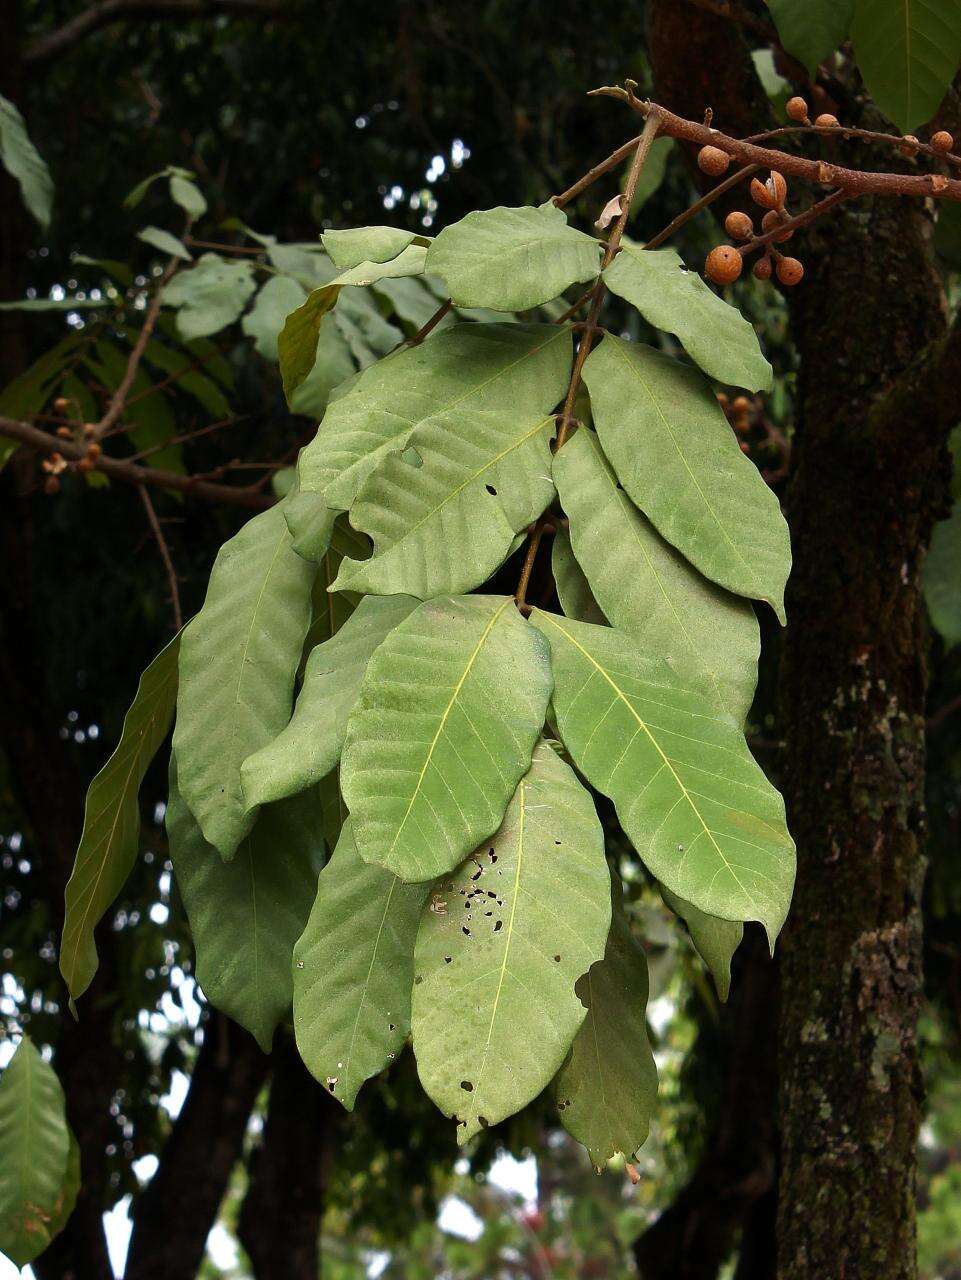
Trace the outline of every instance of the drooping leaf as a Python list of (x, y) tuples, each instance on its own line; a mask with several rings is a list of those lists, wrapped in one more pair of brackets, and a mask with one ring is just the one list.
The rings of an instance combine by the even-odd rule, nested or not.
[(603, 832), (589, 794), (546, 742), (536, 748), (530, 769), (519, 784), (497, 833), (435, 887), (430, 909), (423, 914), (416, 944), (412, 1016), (414, 1049), (422, 1086), (444, 1113), (457, 1119), (460, 1142), (519, 1110), (546, 1086), (562, 1063), (586, 1011), (575, 993), (575, 982), (603, 953), (611, 915), (610, 879), (605, 860)]
[(856, 0), (806, 0), (801, 6), (794, 0), (766, 0), (781, 43), (786, 51), (799, 60), (813, 76), (819, 64), (838, 48), (847, 39)]
[(560, 734), (574, 762), (590, 783), (613, 800), (622, 827), (652, 874), (666, 887), (707, 913), (731, 920), (759, 920), (773, 943), (788, 911), (795, 871), (795, 848), (786, 828), (783, 801), (751, 756), (740, 728), (663, 659), (646, 650), (625, 632), (583, 624), (535, 609), (530, 619), (548, 638), (555, 681), (553, 705)]
[(934, 115), (954, 77), (961, 59), (961, 0), (854, 0), (854, 11), (850, 29), (856, 60), (866, 86), (880, 109), (905, 133), (926, 122)]
[(616, 901), (604, 955), (577, 982), (576, 993), (588, 1012), (574, 1039), (570, 1057), (555, 1078), (554, 1091), (562, 1123), (571, 1135), (586, 1147), (593, 1165), (599, 1170), (618, 1153), (630, 1160), (647, 1138), (657, 1091), (657, 1073), (647, 1034), (648, 969), (644, 951), (635, 940), (621, 906)]
[(923, 573), (924, 596), (934, 626), (950, 647), (961, 642), (961, 501), (957, 501), (950, 517), (935, 526)]
[(169, 187), (171, 198), (194, 220), (202, 216), (207, 210), (207, 202), (201, 191), (190, 178), (179, 172), (172, 172), (169, 181)]
[(705, 576), (736, 594), (766, 600), (784, 622), (783, 591), (790, 568), (790, 539), (777, 499), (754, 466), (741, 451), (708, 383), (699, 372), (646, 346), (607, 335), (585, 362), (584, 375), (601, 444), (626, 492), (663, 537), (691, 561)]
[(313, 290), (302, 304), (288, 316), (278, 339), (278, 352), (285, 393), (289, 403), (297, 389), (310, 373), (316, 355), (321, 323), (324, 317), (336, 304), (341, 290), (347, 286), (366, 286), (386, 277), (416, 275), (423, 273), (426, 251), (422, 246), (411, 244), (394, 259), (383, 263), (363, 262)]
[(330, 639), (314, 648), (307, 661), (303, 682), (290, 723), (274, 740), (244, 761), (241, 771), (243, 790), (249, 809), (300, 791), (321, 781), (338, 763), (346, 735), (348, 717), (355, 704), (369, 659), (387, 635), (417, 607), (419, 601), (409, 596), (365, 597), (347, 621)]
[(180, 640), (179, 633), (153, 660), (142, 674), (134, 700), (125, 716), (120, 740), (115, 750), (90, 785), (87, 795), (84, 823), (73, 869), (65, 891), (65, 918), (59, 958), (60, 969), (73, 1001), (87, 989), (99, 965), (93, 930), (122, 889), (138, 855), (140, 828), (139, 788), (150, 763), (168, 733), (176, 702)]
[(244, 760), (276, 737), (289, 721), (295, 676), (310, 618), (310, 589), (317, 567), (294, 552), (281, 503), (256, 516), (220, 549), (212, 571), (203, 607), (183, 632), (180, 663), (180, 685), (173, 745), (177, 759), (182, 793), (208, 840), (228, 859), (253, 823), (242, 793), (240, 771)]
[(483, 595), (437, 599), (420, 606), (386, 638), (368, 662), (358, 703), (350, 716), (341, 767), (341, 785), (361, 855), (409, 881), (427, 880), (450, 870), (500, 825), (507, 803), (527, 768), (545, 717), (551, 682), (546, 644), (516, 611), (511, 598)]
[(139, 239), (163, 253), (188, 261), (192, 261), (192, 256), (180, 239), (164, 229), (149, 225), (137, 233)]
[(180, 792), (176, 759), (172, 756), (166, 821), (170, 856), (194, 940), (196, 979), (210, 1002), (250, 1031), (265, 1052), (269, 1052), (275, 1028), (291, 1006), (293, 987), (291, 966), (294, 945), (306, 922), (324, 854), (321, 796), (316, 789), (264, 808), (228, 864), (208, 844)]
[(574, 552), (603, 611), (613, 625), (636, 636), (639, 647), (655, 654), (668, 655), (678, 670), (683, 670), (743, 724), (753, 699), (760, 648), (759, 628), (751, 603), (724, 591), (705, 578), (662, 538), (621, 489), (593, 431), (580, 429), (555, 456), (554, 473), (562, 503), (570, 521), (570, 535)]
[(361, 488), (351, 508), (351, 523), (373, 539), (374, 553), (363, 562), (345, 561), (334, 587), (375, 593), (407, 592), (422, 598), (470, 591), (485, 582), (508, 556), (515, 534), (535, 521), (554, 497), (549, 443), (555, 428), (554, 416), (543, 412), (528, 414), (478, 409), (469, 414), (458, 412), (419, 426), (409, 436), (406, 453), (387, 457)]
[(252, 264), (246, 261), (227, 261), (212, 252), (200, 257), (193, 268), (179, 272), (167, 285), (164, 291), (164, 304), (178, 308), (177, 329), (182, 338), (188, 340), (213, 334), (236, 321), (256, 287)]
[(261, 288), (251, 309), (243, 318), (241, 327), (244, 333), (252, 337), (257, 351), (267, 360), (274, 361), (278, 360), (278, 338), (289, 314), (303, 303), (306, 295), (301, 285), (289, 276), (278, 275), (270, 278)]
[(597, 240), (569, 226), (565, 213), (550, 202), (538, 207), (500, 207), (474, 212), (442, 230), (428, 251), (426, 271), (441, 277), (455, 305), (506, 311), (525, 310), (554, 299), (571, 284), (593, 279), (600, 269), (600, 246)]
[(732, 957), (743, 939), (743, 922), (726, 920), (707, 914), (661, 885), (660, 890), (667, 905), (685, 922), (694, 947), (712, 974), (720, 999), (726, 1002), (730, 989)]
[(350, 349), (332, 314), (321, 319), (316, 347), (315, 360), (311, 370), (290, 397), (289, 404), (292, 413), (300, 414), (318, 420), (323, 416), (333, 392), (356, 372)]
[(406, 884), (388, 871), (360, 859), (348, 819), (332, 858), (321, 873), (308, 924), (294, 951), (294, 1027), (298, 1050), (311, 1073), (350, 1111), (364, 1081), (384, 1069), (403, 1046), (409, 1032), (414, 949), (418, 922), (430, 888), (428, 883)]
[(339, 230), (326, 230), (322, 236), (323, 246), (334, 264), (342, 272), (366, 262), (381, 263), (394, 259), (411, 244), (425, 245), (430, 242), (412, 232), (388, 226), (372, 226)]
[(322, 492), (331, 506), (343, 510), (350, 508), (363, 483), (389, 453), (402, 453), (416, 427), (448, 426), (484, 411), (528, 414), (548, 411), (563, 393), (570, 354), (570, 334), (559, 326), (459, 324), (417, 346), (398, 352), (364, 372), (348, 392), (330, 405), (317, 434), (300, 455), (299, 472), (302, 490)]
[(23, 117), (15, 105), (0, 94), (0, 162), (19, 185), (25, 205), (42, 229), (46, 230), (51, 220), (54, 185), (47, 166), (29, 137)]
[(604, 626), (607, 621), (574, 554), (568, 529), (561, 528), (555, 533), (552, 550), (552, 571), (559, 600), (564, 613), (567, 617)]
[(622, 243), (621, 250), (604, 271), (605, 282), (611, 290), (631, 303), (655, 328), (675, 334), (690, 355), (710, 378), (754, 391), (769, 390), (774, 372), (763, 354), (754, 328), (739, 311), (716, 295), (697, 272), (688, 271), (674, 248), (647, 251), (633, 243)]
[(62, 1216), (64, 1190), (68, 1175), (70, 1132), (66, 1121), (64, 1092), (52, 1067), (45, 1062), (28, 1035), (24, 1035), (0, 1079), (0, 1251), (18, 1267), (24, 1267), (46, 1249)]

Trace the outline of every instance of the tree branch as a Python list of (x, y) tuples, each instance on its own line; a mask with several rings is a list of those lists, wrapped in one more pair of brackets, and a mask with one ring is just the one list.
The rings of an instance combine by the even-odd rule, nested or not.
[(59, 55), (68, 52), (90, 34), (107, 26), (129, 19), (147, 19), (165, 17), (207, 17), (227, 13), (241, 16), (284, 15), (285, 7), (280, 0), (103, 0), (93, 4), (55, 30), (30, 42), (23, 51), (23, 62), (29, 66), (43, 65)]
[[(273, 505), (274, 498), (248, 487), (240, 488), (207, 481), (158, 468), (142, 467), (132, 462), (101, 455), (92, 462), (93, 469), (123, 483), (174, 490), (204, 501), (261, 510)], [(0, 416), (0, 437), (11, 439), (35, 451), (49, 455), (57, 452), (70, 462), (78, 462), (88, 456), (86, 448), (71, 441), (54, 437), (27, 423)]]

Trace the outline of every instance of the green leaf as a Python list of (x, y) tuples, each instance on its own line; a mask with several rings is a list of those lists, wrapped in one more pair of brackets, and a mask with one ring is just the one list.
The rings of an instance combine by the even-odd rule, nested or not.
[(695, 949), (711, 972), (721, 1001), (727, 1001), (730, 989), (732, 957), (743, 939), (743, 922), (726, 920), (706, 913), (667, 889), (664, 885), (660, 885), (660, 890), (667, 905), (684, 920)]
[(341, 271), (366, 263), (383, 263), (395, 258), (411, 244), (426, 245), (429, 241), (415, 233), (388, 226), (373, 226), (340, 230), (327, 230), (322, 235), (323, 246), (334, 264)]
[(325, 555), (328, 549), (337, 512), (328, 507), (322, 495), (294, 490), (285, 504), (285, 515), (295, 551), (307, 560), (318, 561)]
[(949, 646), (961, 643), (961, 502), (957, 502), (950, 517), (935, 526), (923, 573), (923, 592), (933, 625)]
[(426, 271), (441, 277), (453, 302), (458, 306), (488, 307), (496, 311), (526, 310), (553, 299), (574, 283), (596, 278), (600, 267), (600, 246), (597, 240), (569, 226), (564, 212), (549, 202), (539, 207), (499, 208), (473, 212), (440, 232), (428, 251)]
[(274, 361), (278, 360), (278, 338), (289, 314), (302, 304), (306, 296), (305, 291), (297, 281), (289, 276), (272, 276), (261, 288), (251, 309), (243, 318), (241, 327), (244, 333), (254, 338), (256, 351), (267, 360)]
[(99, 965), (93, 930), (121, 890), (138, 856), (140, 829), (139, 788), (151, 761), (168, 733), (176, 702), (180, 634), (166, 645), (143, 672), (133, 701), (126, 714), (118, 746), (88, 788), (83, 829), (73, 869), (65, 891), (65, 918), (59, 958), (60, 968), (73, 1001), (87, 989)]
[[(659, 188), (665, 176), (667, 165), (673, 150), (673, 139), (669, 137), (661, 137), (654, 140), (650, 148), (635, 189), (634, 197), (631, 204), (630, 216), (634, 218), (646, 202)], [(624, 191), (629, 170), (629, 165), (624, 171), (620, 190)]]
[(244, 261), (227, 261), (212, 253), (201, 255), (194, 268), (178, 273), (165, 288), (163, 298), (166, 305), (178, 308), (177, 327), (181, 336), (188, 340), (213, 334), (236, 321), (256, 287), (251, 263)]
[(590, 585), (574, 554), (568, 529), (560, 528), (555, 532), (552, 550), (552, 571), (559, 600), (564, 614), (573, 619), (605, 626), (607, 621), (591, 590)]
[(361, 855), (409, 881), (427, 880), (450, 870), (500, 825), (507, 803), (527, 768), (545, 717), (552, 686), (546, 644), (516, 611), (511, 598), (482, 595), (435, 600), (420, 606), (386, 638), (368, 663), (358, 704), (350, 715), (341, 768), (341, 786)]
[(310, 589), (317, 568), (294, 552), (281, 503), (253, 518), (220, 549), (212, 571), (204, 605), (184, 631), (180, 662), (180, 687), (173, 744), (178, 764), (181, 791), (208, 840), (228, 860), (253, 823), (242, 794), (240, 770), (244, 760), (276, 737), (290, 719), (294, 682), (310, 617)]
[(245, 761), (240, 772), (248, 809), (299, 792), (320, 781), (338, 764), (346, 736), (348, 716), (355, 705), (370, 657), (388, 634), (418, 606), (418, 600), (400, 595), (381, 598), (365, 597), (347, 621), (330, 639), (314, 648), (307, 661), (303, 682), (290, 723), (273, 741)]
[(353, 358), (362, 370), (400, 345), (404, 337), (403, 332), (385, 318), (377, 298), (371, 289), (354, 286), (341, 288), (333, 320), (346, 341)]
[(544, 1089), (563, 1062), (586, 1011), (575, 993), (575, 983), (603, 953), (611, 916), (610, 878), (605, 860), (603, 832), (589, 794), (546, 742), (540, 743), (529, 770), (517, 788), (497, 833), (437, 886), (417, 936), (412, 1011), (413, 1041), (419, 1075), (426, 1092), (446, 1115), (457, 1118), (459, 1142), (521, 1109)]
[(530, 619), (549, 639), (555, 684), (553, 704), (561, 737), (582, 775), (613, 801), (623, 829), (652, 874), (667, 888), (711, 915), (732, 920), (759, 920), (773, 943), (789, 908), (795, 869), (794, 846), (786, 828), (783, 801), (751, 756), (741, 730), (665, 661), (642, 648), (624, 632), (571, 621), (536, 609)]
[(419, 245), (410, 245), (394, 260), (384, 263), (363, 262), (311, 292), (303, 303), (288, 316), (278, 339), (279, 362), (285, 391), (289, 404), (295, 392), (311, 371), (317, 351), (321, 322), (336, 304), (341, 290), (347, 286), (366, 286), (386, 277), (400, 277), (422, 274), (427, 251)]
[[(177, 426), (173, 411), (163, 391), (155, 391), (152, 379), (143, 365), (138, 365), (131, 389), (133, 394), (125, 409), (125, 418), (135, 425), (130, 435), (138, 450), (153, 450), (145, 460), (146, 465), (166, 468), (180, 473), (184, 472), (183, 450), (179, 444), (168, 444), (176, 434)], [(117, 388), (127, 374), (129, 356), (109, 340), (103, 337), (97, 342), (93, 355), (85, 355), (83, 361), (103, 386)]]
[(274, 1030), (291, 1006), (293, 987), (291, 966), (294, 945), (306, 923), (324, 853), (321, 797), (316, 790), (262, 809), (251, 832), (242, 839), (235, 857), (226, 864), (208, 844), (177, 787), (177, 764), (171, 756), (169, 797), (166, 818), (170, 855), (194, 940), (196, 978), (209, 1002), (250, 1031), (265, 1052), (269, 1052)]
[(24, 1267), (46, 1249), (62, 1216), (64, 1184), (67, 1180), (70, 1134), (66, 1119), (64, 1094), (53, 1068), (45, 1062), (28, 1036), (24, 1034), (0, 1081), (0, 1251), (18, 1267)]
[(646, 346), (607, 335), (585, 362), (584, 375), (601, 444), (626, 492), (662, 535), (709, 578), (737, 594), (767, 600), (784, 623), (783, 589), (790, 569), (790, 536), (777, 499), (753, 464), (744, 456), (708, 382), (695, 370)]
[(0, 162), (19, 185), (25, 205), (42, 229), (47, 230), (51, 219), (54, 185), (47, 166), (29, 137), (23, 117), (15, 105), (0, 94)]
[(207, 210), (207, 201), (198, 187), (186, 177), (177, 172), (170, 177), (169, 186), (171, 198), (182, 208), (186, 211), (192, 221), (202, 216)]
[(0, 311), (55, 312), (101, 309), (114, 306), (116, 304), (108, 298), (94, 299), (81, 299), (74, 296), (68, 296), (61, 299), (42, 298), (0, 302)]
[(588, 1149), (589, 1157), (598, 1171), (618, 1153), (630, 1160), (646, 1140), (657, 1093), (657, 1073), (647, 1033), (646, 1010), (649, 988), (646, 954), (633, 937), (619, 900), (615, 905), (604, 955), (577, 982), (576, 993), (588, 1012), (574, 1039), (570, 1057), (555, 1078), (554, 1091), (562, 1123), (571, 1135)]
[(134, 187), (123, 200), (123, 208), (130, 210), (137, 206), (155, 182), (165, 177), (178, 176), (185, 179), (189, 179), (193, 176), (191, 171), (175, 166), (169, 166), (148, 176)]
[[(193, 367), (195, 361), (192, 355), (181, 349), (175, 350), (156, 340), (150, 340), (143, 354), (146, 362), (174, 376), (177, 389), (193, 397), (214, 420), (229, 417), (230, 405), (217, 383), (200, 370)], [(126, 328), (124, 332), (126, 340), (131, 343), (136, 340), (138, 330)]]
[(819, 65), (847, 39), (856, 0), (804, 0), (803, 5), (794, 0), (767, 0), (783, 48), (804, 65), (813, 77)]
[[(334, 587), (382, 594), (405, 592), (422, 598), (467, 592), (484, 583), (509, 555), (515, 534), (535, 521), (553, 499), (550, 443), (556, 426), (553, 414), (476, 410), (470, 413), (456, 413), (421, 425), (410, 434), (405, 452), (387, 457), (365, 483), (351, 507), (351, 524), (371, 536), (375, 549), (367, 561), (344, 561)], [(558, 398), (547, 393), (548, 409)]]
[(361, 860), (348, 819), (330, 862), (321, 873), (308, 924), (294, 951), (294, 1028), (298, 1049), (309, 1070), (350, 1112), (362, 1083), (385, 1068), (402, 1049), (410, 1029), (411, 990), (414, 978), (413, 956), (418, 922), (429, 891), (429, 884), (406, 884), (391, 873)]
[(961, 55), (961, 0), (854, 0), (854, 12), (850, 30), (856, 61), (868, 89), (880, 109), (905, 133), (929, 120), (936, 112), (956, 73)]
[[(411, 332), (419, 331), (438, 310), (438, 300), (425, 283), (422, 277), (406, 277), (393, 279), (384, 279), (371, 286), (372, 292), (386, 300), (398, 319), (405, 322)], [(456, 322), (456, 313), (450, 312), (439, 321), (434, 330), (449, 327)]]
[(347, 393), (331, 404), (315, 437), (301, 453), (298, 466), (302, 490), (322, 492), (331, 507), (349, 510), (367, 477), (392, 453), (402, 452), (416, 429), (450, 428), (460, 419), (480, 420), (482, 414), (535, 414), (551, 408), (564, 393), (572, 344), (569, 330), (553, 325), (493, 325), (459, 324), (419, 345), (399, 351), (365, 371)]
[(40, 411), (47, 402), (61, 376), (73, 363), (72, 358), (82, 340), (80, 334), (70, 333), (49, 350), (40, 356), (31, 366), (0, 390), (0, 414), (16, 419), (24, 419)]
[(79, 1145), (72, 1131), (68, 1130), (69, 1143), (67, 1160), (64, 1177), (59, 1197), (50, 1218), (48, 1228), (49, 1236), (52, 1240), (63, 1230), (73, 1211), (81, 1184), (81, 1155)]
[(333, 315), (328, 314), (321, 319), (314, 362), (310, 371), (293, 393), (289, 400), (289, 406), (292, 413), (300, 414), (318, 420), (322, 418), (334, 391), (356, 372), (350, 349), (337, 324)]
[(574, 553), (603, 612), (613, 625), (635, 636), (639, 647), (656, 655), (670, 656), (673, 665), (743, 724), (753, 700), (760, 649), (759, 626), (751, 604), (720, 589), (697, 572), (686, 559), (665, 542), (619, 486), (595, 433), (586, 428), (578, 430), (554, 458), (554, 473), (561, 501), (570, 521), (570, 535)]
[(673, 247), (647, 252), (638, 245), (627, 243), (604, 271), (604, 279), (610, 289), (636, 307), (652, 326), (676, 335), (689, 354), (712, 379), (754, 391), (770, 389), (774, 372), (762, 353), (755, 330), (739, 311), (716, 295), (696, 272), (688, 271)]
[(137, 233), (139, 239), (168, 255), (192, 262), (192, 256), (180, 239), (164, 229), (149, 225)]

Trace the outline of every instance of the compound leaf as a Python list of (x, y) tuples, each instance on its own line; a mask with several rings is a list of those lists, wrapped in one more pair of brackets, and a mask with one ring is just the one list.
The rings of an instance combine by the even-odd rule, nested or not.
[(253, 823), (242, 794), (240, 770), (244, 760), (276, 737), (290, 719), (295, 677), (311, 615), (310, 593), (317, 566), (295, 553), (281, 503), (256, 516), (220, 549), (212, 571), (203, 608), (183, 632), (180, 662), (180, 685), (173, 745), (178, 761), (181, 791), (208, 840), (228, 859)]
[(631, 502), (604, 456), (595, 433), (586, 428), (576, 431), (554, 458), (554, 473), (561, 501), (570, 521), (570, 536), (575, 555), (602, 610), (613, 625), (636, 636), (639, 646), (653, 653), (670, 655), (678, 670), (682, 668), (743, 725), (753, 699), (760, 648), (759, 626), (751, 604), (716, 587), (666, 542)]
[(774, 372), (761, 350), (755, 329), (739, 311), (715, 294), (698, 273), (686, 269), (674, 248), (646, 251), (637, 244), (626, 243), (604, 272), (604, 280), (610, 289), (636, 307), (649, 323), (658, 329), (675, 334), (694, 361), (713, 379), (754, 391), (770, 389)]
[(291, 795), (321, 781), (337, 764), (344, 744), (348, 717), (356, 702), (369, 659), (388, 634), (418, 606), (419, 601), (409, 596), (402, 595), (386, 597), (366, 597), (338, 631), (311, 651), (292, 718), (277, 738), (245, 761), (240, 772), (248, 809)]
[(251, 832), (243, 838), (234, 858), (226, 864), (209, 845), (179, 792), (176, 760), (172, 757), (166, 822), (171, 860), (189, 921), (195, 949), (197, 981), (212, 1004), (246, 1028), (268, 1053), (276, 1026), (290, 1008), (293, 989), (291, 965), (294, 944), (305, 926), (324, 854), (321, 796), (316, 789), (262, 809)]
[(766, 600), (784, 622), (783, 590), (790, 568), (790, 536), (777, 499), (753, 464), (743, 455), (711, 388), (699, 372), (647, 346), (607, 335), (585, 362), (584, 372), (598, 433), (604, 451), (626, 492), (662, 535), (709, 578), (736, 594)]
[(794, 881), (795, 851), (785, 823), (783, 800), (751, 756), (740, 728), (665, 660), (643, 650), (627, 633), (572, 621), (535, 609), (530, 619), (549, 639), (555, 684), (553, 705), (560, 734), (577, 767), (592, 785), (613, 800), (622, 828), (653, 875), (666, 887), (707, 913), (731, 920), (759, 920), (773, 943), (787, 913)]
[(429, 891), (429, 884), (407, 884), (381, 867), (364, 862), (357, 851), (348, 818), (331, 860), (321, 873), (307, 927), (294, 950), (294, 1028), (299, 1052), (311, 1072), (350, 1111), (363, 1082), (380, 1071), (401, 1051), (409, 1031), (414, 948), (419, 918)]
[(544, 721), (551, 685), (547, 646), (518, 613), (511, 598), (479, 595), (438, 599), (421, 605), (385, 639), (368, 663), (358, 704), (350, 715), (341, 768), (341, 786), (361, 855), (409, 881), (428, 880), (452, 869), (499, 826), (508, 802), (525, 771)]
[(569, 226), (564, 212), (549, 202), (539, 207), (498, 207), (472, 213), (441, 231), (428, 250), (426, 271), (442, 278), (453, 302), (458, 306), (487, 307), (497, 311), (525, 310), (552, 300), (571, 284), (597, 277), (600, 265), (600, 246), (597, 240)]
[(141, 676), (136, 695), (126, 714), (118, 746), (88, 788), (83, 829), (72, 872), (65, 891), (65, 918), (59, 958), (60, 968), (73, 1001), (89, 987), (99, 963), (93, 930), (121, 890), (138, 856), (140, 827), (139, 788), (150, 763), (168, 733), (176, 702), (180, 640), (179, 633), (151, 662)]
[(589, 794), (548, 744), (541, 742), (529, 770), (519, 784), (496, 835), (437, 886), (417, 936), (412, 1010), (413, 1040), (419, 1075), (425, 1090), (446, 1115), (456, 1117), (460, 1141), (518, 1111), (547, 1085), (561, 1065), (586, 1012), (575, 992), (575, 983), (603, 953), (611, 915), (610, 878), (605, 859), (603, 832)]

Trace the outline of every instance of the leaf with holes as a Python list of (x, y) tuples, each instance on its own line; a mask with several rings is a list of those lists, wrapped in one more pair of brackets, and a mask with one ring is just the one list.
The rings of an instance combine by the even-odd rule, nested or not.
[(294, 1029), (299, 1052), (313, 1075), (350, 1111), (364, 1081), (384, 1069), (401, 1050), (409, 1032), (414, 947), (420, 915), (428, 896), (429, 884), (406, 884), (390, 872), (361, 860), (348, 820), (344, 825), (336, 850), (321, 874), (308, 924), (294, 951)]
[(720, 999), (726, 1002), (730, 989), (732, 957), (743, 939), (743, 922), (726, 920), (707, 914), (661, 885), (660, 889), (664, 900), (674, 913), (684, 920), (694, 947), (712, 974)]
[(409, 596), (400, 595), (381, 598), (367, 596), (337, 633), (313, 649), (307, 661), (302, 685), (290, 723), (273, 741), (245, 761), (240, 772), (248, 809), (306, 789), (326, 776), (338, 763), (346, 734), (348, 717), (355, 704), (369, 659), (388, 634), (414, 610), (420, 602)]
[(276, 1026), (290, 1008), (293, 989), (291, 966), (294, 944), (305, 926), (324, 855), (321, 797), (317, 789), (262, 809), (251, 832), (242, 840), (234, 858), (226, 864), (209, 845), (179, 792), (176, 761), (172, 756), (166, 821), (170, 856), (194, 940), (196, 978), (209, 1002), (246, 1028), (268, 1053)]
[(301, 453), (298, 466), (302, 490), (322, 492), (331, 508), (350, 509), (364, 482), (389, 454), (402, 452), (416, 429), (451, 428), (460, 420), (476, 420), (480, 414), (546, 415), (563, 395), (569, 370), (571, 334), (559, 326), (459, 324), (415, 347), (395, 353), (364, 372), (349, 391), (330, 405), (313, 441)]
[(604, 272), (604, 280), (610, 289), (633, 305), (654, 328), (675, 334), (694, 361), (713, 379), (754, 391), (771, 389), (773, 371), (761, 350), (755, 329), (738, 310), (721, 299), (696, 272), (688, 271), (674, 248), (646, 251), (638, 245), (627, 242)]
[(605, 859), (603, 833), (589, 794), (547, 743), (541, 742), (496, 834), (436, 887), (417, 936), (412, 1012), (413, 1041), (419, 1075), (424, 1088), (445, 1114), (457, 1118), (459, 1142), (518, 1111), (541, 1092), (561, 1066), (586, 1012), (575, 992), (575, 981), (602, 957), (611, 917), (610, 878)]
[(657, 1091), (657, 1073), (647, 1033), (648, 969), (644, 951), (633, 937), (622, 907), (616, 902), (604, 954), (577, 982), (576, 993), (588, 1012), (572, 1043), (571, 1054), (554, 1081), (554, 1091), (562, 1123), (572, 1136), (587, 1148), (591, 1161), (598, 1170), (618, 1153), (630, 1160), (647, 1138)]
[(607, 335), (585, 362), (584, 376), (601, 445), (626, 492), (663, 537), (707, 577), (736, 594), (766, 600), (784, 622), (783, 594), (791, 559), (788, 529), (777, 500), (754, 465), (743, 454), (709, 384), (699, 372), (647, 346)]
[(479, 595), (438, 599), (421, 605), (384, 640), (367, 665), (357, 706), (350, 715), (341, 768), (341, 784), (360, 854), (409, 881), (429, 880), (451, 869), (499, 826), (516, 785), (527, 770), (544, 721), (552, 686), (545, 640), (519, 615), (511, 598)]
[(24, 1267), (45, 1250), (62, 1219), (64, 1187), (70, 1172), (68, 1168), (71, 1136), (66, 1120), (64, 1092), (52, 1067), (45, 1062), (29, 1037), (24, 1035), (0, 1079), (0, 1251), (18, 1267)]
[(530, 620), (549, 640), (555, 684), (553, 703), (560, 734), (576, 766), (593, 786), (613, 800), (622, 828), (653, 875), (669, 889), (709, 914), (732, 920), (759, 920), (773, 943), (788, 911), (795, 873), (795, 850), (785, 823), (783, 800), (751, 755), (739, 726), (666, 660), (639, 647), (635, 639), (622, 631), (583, 624), (535, 609)]
[(180, 639), (179, 633), (154, 659), (142, 674), (136, 694), (126, 715), (118, 746), (88, 788), (83, 829), (72, 872), (65, 891), (65, 917), (59, 957), (60, 969), (73, 1001), (87, 989), (99, 965), (94, 929), (122, 888), (138, 856), (140, 829), (139, 788), (150, 763), (168, 733), (176, 704)]
[(629, 499), (604, 456), (595, 433), (585, 428), (578, 431), (555, 456), (554, 473), (562, 503), (570, 521), (570, 535), (574, 552), (602, 609), (612, 624), (636, 637), (640, 647), (652, 653), (670, 655), (673, 663), (703, 685), (706, 696), (714, 698), (743, 725), (753, 699), (760, 648), (759, 627), (751, 604), (716, 587), (665, 541)]
[(426, 271), (442, 278), (455, 305), (471, 307), (488, 307), (497, 311), (523, 311), (554, 299), (571, 284), (596, 278), (600, 268), (600, 246), (597, 240), (569, 226), (564, 212), (549, 202), (539, 207), (501, 207), (473, 212), (442, 230), (428, 251)]
[(882, 111), (905, 133), (924, 123), (935, 114), (957, 71), (961, 55), (961, 0), (855, 0), (850, 35), (854, 45), (855, 57), (867, 88)]
[(177, 757), (182, 793), (208, 841), (229, 859), (254, 822), (242, 794), (240, 771), (244, 760), (276, 737), (290, 719), (295, 677), (310, 619), (310, 589), (317, 567), (294, 552), (281, 503), (252, 519), (220, 549), (213, 568), (203, 607), (182, 633), (180, 683), (173, 746)]

